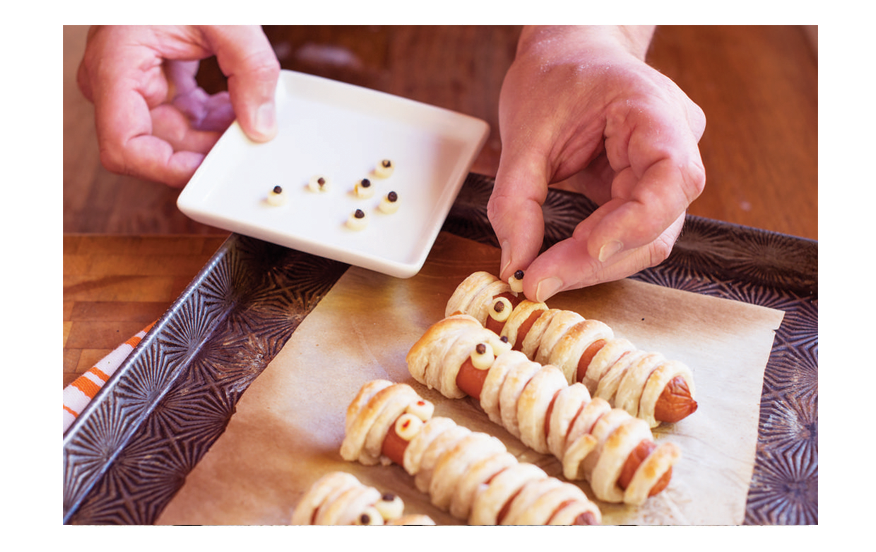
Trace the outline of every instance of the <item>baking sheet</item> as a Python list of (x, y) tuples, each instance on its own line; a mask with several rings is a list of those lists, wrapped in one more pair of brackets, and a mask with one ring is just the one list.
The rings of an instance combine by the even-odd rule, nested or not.
[[(431, 505), (400, 466), (367, 467), (343, 461), (338, 452), (343, 439), (344, 411), (362, 384), (378, 377), (408, 383), (436, 405), (436, 415), (447, 416), (472, 429), (497, 435), (520, 460), (536, 463), (552, 475), (561, 474), (558, 460), (529, 451), (503, 429), (491, 423), (472, 400), (448, 400), (412, 381), (404, 361), (405, 354), (422, 333), (443, 315), (444, 305), (457, 284), (474, 270), (498, 270), (499, 250), (442, 232), (421, 272), (410, 280), (401, 280), (352, 267), (298, 328), (275, 359), (245, 393), (224, 434), (189, 475), (185, 484), (156, 521), (160, 524), (286, 524), (303, 492), (324, 473), (338, 469), (351, 472), (367, 484), (400, 494), (409, 511), (429, 514), (439, 524), (462, 523)], [(683, 454), (668, 489), (639, 508), (600, 503), (605, 524), (742, 524), (754, 460), (763, 374), (782, 311), (627, 280), (558, 295), (547, 303), (552, 307), (574, 309), (585, 317), (602, 320), (641, 349), (657, 351), (688, 364), (695, 372), (699, 411), (682, 422), (655, 430), (656, 440), (669, 439), (680, 445)]]

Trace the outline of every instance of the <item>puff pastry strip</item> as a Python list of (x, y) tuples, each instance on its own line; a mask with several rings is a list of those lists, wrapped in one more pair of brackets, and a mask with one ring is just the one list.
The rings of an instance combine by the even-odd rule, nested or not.
[[(431, 416), (431, 412), (416, 407), (411, 409), (427, 415), (403, 429), (404, 422), (413, 422), (406, 412), (393, 421), (372, 414), (386, 411), (398, 396), (415, 402), (422, 401), (417, 395), (411, 396), (408, 385), (376, 380), (363, 385), (348, 409), (347, 428), (344, 444), (366, 442), (370, 434), (386, 436), (382, 455), (400, 465), (414, 478), (418, 489), (429, 494), (433, 504), (458, 518), (467, 520), (470, 524), (489, 525), (597, 524), (601, 522), (601, 512), (579, 487), (552, 477), (536, 466), (519, 463), (496, 437), (471, 431), (448, 418)], [(342, 456), (349, 461), (369, 461), (374, 455), (360, 446), (342, 446)], [(407, 432), (413, 426), (417, 431)]]
[[(581, 382), (568, 385), (562, 371), (552, 365), (542, 365), (529, 359), (520, 351), (500, 352), (486, 371), (482, 387), (478, 390), (468, 375), (477, 370), (458, 354), (445, 356), (445, 350), (458, 351), (458, 344), (466, 344), (471, 355), (476, 345), (471, 342), (471, 335), (483, 335), (482, 327), (474, 317), (457, 313), (432, 326), (406, 355), (410, 371), (418, 381), (446, 395), (443, 386), (430, 384), (415, 375), (424, 373), (421, 364), (428, 363), (431, 370), (453, 374), (461, 379), (453, 385), (453, 392), (462, 389), (478, 400), (491, 421), (502, 426), (529, 447), (543, 454), (552, 454), (561, 461), (565, 478), (571, 480), (586, 479), (599, 500), (639, 505), (669, 483), (672, 465), (680, 458), (680, 451), (675, 444), (667, 442), (656, 444), (647, 423), (618, 408), (613, 408), (603, 398), (593, 398)], [(448, 378), (441, 376), (430, 381), (443, 383)]]
[(435, 525), (434, 521), (428, 516), (416, 514), (403, 514), (404, 504), (401, 498), (391, 493), (381, 493), (375, 488), (363, 485), (355, 476), (345, 472), (336, 471), (328, 473), (315, 482), (305, 494), (292, 514), (291, 524), (296, 525)]
[(579, 381), (585, 385), (592, 396), (601, 398), (643, 420), (652, 428), (663, 422), (676, 422), (692, 414), (697, 408), (693, 375), (688, 366), (655, 353), (648, 354), (635, 348), (628, 340), (615, 337), (610, 327), (598, 320), (588, 320), (575, 312), (548, 308), (546, 304), (514, 299), (510, 315), (503, 313), (501, 322), (490, 316), (491, 309), (499, 297), (510, 297), (511, 287), (487, 272), (476, 272), (465, 279), (456, 289), (447, 304), (445, 316), (457, 313), (469, 314), (485, 327), (489, 327), (507, 339), (514, 350), (520, 350), (530, 359), (541, 364), (550, 364), (560, 368), (569, 384)]

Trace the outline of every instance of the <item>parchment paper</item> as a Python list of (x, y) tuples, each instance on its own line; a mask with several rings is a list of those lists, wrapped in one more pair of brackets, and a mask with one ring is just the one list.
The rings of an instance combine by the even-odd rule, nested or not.
[[(158, 524), (287, 524), (302, 494), (322, 475), (335, 469), (351, 472), (365, 484), (401, 495), (408, 513), (427, 513), (439, 524), (464, 524), (430, 504), (428, 496), (417, 491), (410, 476), (398, 465), (370, 467), (344, 461), (340, 456), (345, 410), (363, 383), (378, 378), (407, 383), (436, 405), (435, 415), (451, 417), (460, 425), (497, 436), (520, 461), (533, 463), (561, 478), (561, 465), (553, 456), (534, 453), (489, 419), (472, 399), (450, 400), (414, 381), (407, 369), (404, 355), (429, 326), (442, 318), (447, 300), (461, 280), (476, 270), (499, 271), (499, 250), (442, 232), (420, 274), (404, 281), (352, 266), (330, 292), (305, 319), (276, 358), (245, 392), (227, 429), (188, 477), (186, 483), (158, 519)], [(677, 442), (684, 456), (675, 466), (670, 486), (640, 508), (600, 503), (604, 524), (740, 525), (754, 463), (759, 406), (765, 367), (783, 312), (628, 280), (558, 295), (547, 302), (550, 307), (574, 310), (586, 318), (601, 320), (639, 348), (687, 363), (694, 373), (699, 410), (682, 422), (654, 429), (655, 439)], [(593, 499), (587, 482), (577, 482)]]

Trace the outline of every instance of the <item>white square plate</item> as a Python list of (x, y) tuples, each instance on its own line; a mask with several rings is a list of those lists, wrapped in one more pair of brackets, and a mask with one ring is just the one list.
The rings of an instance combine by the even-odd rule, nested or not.
[[(283, 70), (277, 87), (278, 136), (266, 144), (249, 141), (235, 121), (218, 141), (178, 198), (178, 208), (192, 219), (213, 226), (401, 278), (411, 277), (420, 270), (466, 177), (490, 130), (486, 122), (469, 116), (392, 95), (310, 75)], [(377, 210), (381, 199), (392, 190), (398, 194), (399, 210), (389, 215)], [(353, 191), (355, 183), (364, 177), (372, 181), (376, 193), (369, 199), (359, 199)], [(367, 225), (363, 230), (352, 230), (344, 223), (357, 208), (366, 212)], [(396, 168), (387, 179), (374, 178), (372, 172), (382, 159), (390, 159)], [(326, 192), (312, 192), (307, 186), (312, 176), (326, 176), (331, 184)], [(268, 193), (279, 184), (287, 201), (279, 207), (267, 203)]]

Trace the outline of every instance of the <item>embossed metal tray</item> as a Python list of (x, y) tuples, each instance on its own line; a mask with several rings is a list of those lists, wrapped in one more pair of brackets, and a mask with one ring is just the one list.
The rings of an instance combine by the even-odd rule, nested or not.
[[(348, 265), (238, 235), (232, 234), (63, 436), (65, 524), (151, 524), (184, 483), (187, 475), (222, 433), (244, 391), (281, 349), (296, 328), (346, 270)], [(818, 359), (817, 242), (690, 216), (670, 258), (659, 266), (639, 273), (635, 279), (678, 289), (752, 303), (786, 311), (764, 374), (757, 450), (744, 524), (818, 524), (817, 372)], [(472, 173), (466, 180), (442, 230), (498, 247), (485, 213), (494, 180)], [(596, 207), (584, 197), (552, 189), (545, 205), (546, 247), (570, 235), (578, 222)]]

